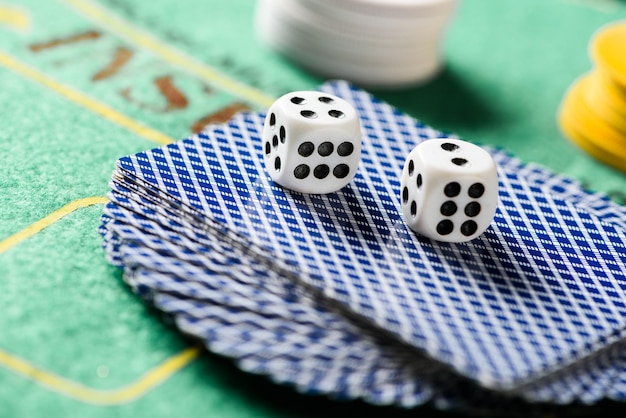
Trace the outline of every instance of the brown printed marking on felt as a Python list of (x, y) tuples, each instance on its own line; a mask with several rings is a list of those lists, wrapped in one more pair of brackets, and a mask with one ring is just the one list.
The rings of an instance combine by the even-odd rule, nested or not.
[(144, 50), (171, 64), (184, 69), (202, 81), (208, 82), (233, 95), (267, 108), (274, 102), (275, 98), (268, 96), (263, 92), (253, 87), (240, 82), (218, 71), (205, 63), (201, 62), (171, 46), (161, 42), (150, 34), (132, 25), (125, 20), (120, 18), (98, 2), (93, 0), (63, 0), (68, 5), (97, 24), (108, 29), (108, 31), (123, 39), (132, 42), (137, 49)]
[(174, 139), (157, 130), (151, 128), (143, 124), (88, 96), (79, 91), (58, 82), (39, 71), (26, 65), (18, 60), (0, 50), (0, 65), (9, 69), (25, 77), (37, 82), (43, 86), (63, 96), (69, 100), (136, 134), (141, 137), (162, 144), (168, 144), (174, 142)]
[(201, 131), (206, 125), (211, 124), (217, 124), (224, 123), (231, 119), (236, 113), (244, 111), (250, 110), (250, 107), (240, 102), (235, 102), (230, 105), (225, 107), (194, 122), (191, 127), (192, 133), (197, 133)]
[(40, 51), (65, 45), (88, 40), (92, 40), (97, 39), (101, 36), (100, 32), (93, 30), (74, 35), (69, 36), (64, 38), (59, 38), (55, 39), (45, 42), (37, 43), (29, 45), (29, 49), (33, 52), (40, 52)]
[(165, 113), (171, 111), (185, 109), (188, 105), (188, 100), (184, 94), (174, 86), (171, 76), (168, 75), (156, 78), (153, 82), (161, 94), (167, 101), (167, 106), (160, 108), (154, 107), (144, 103), (138, 102), (137, 100), (133, 99), (130, 93), (131, 88), (124, 89), (120, 91), (120, 95), (129, 101), (138, 105), (142, 108), (161, 113)]
[(126, 65), (133, 55), (133, 51), (127, 48), (122, 46), (123, 47), (118, 47), (112, 60), (107, 66), (92, 76), (91, 81), (99, 81), (110, 77), (118, 73), (121, 68)]
[(163, 95), (167, 98), (168, 102), (168, 110), (187, 108), (188, 104), (188, 99), (173, 85), (171, 80), (171, 76), (167, 75), (162, 77), (157, 78), (154, 82), (157, 87)]

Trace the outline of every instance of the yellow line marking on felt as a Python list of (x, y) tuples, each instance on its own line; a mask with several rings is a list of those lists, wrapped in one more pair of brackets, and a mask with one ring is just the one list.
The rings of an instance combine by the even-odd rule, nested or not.
[(65, 0), (66, 3), (93, 21), (110, 29), (113, 33), (121, 36), (167, 61), (222, 89), (232, 93), (239, 97), (255, 103), (265, 108), (270, 106), (275, 100), (258, 90), (236, 81), (224, 75), (207, 65), (190, 57), (177, 49), (161, 42), (151, 35), (139, 29), (90, 0)]
[(89, 197), (87, 198), (78, 199), (69, 203), (38, 221), (18, 232), (1, 241), (0, 242), (0, 254), (6, 251), (49, 226), (78, 209), (81, 208), (97, 204), (104, 204), (108, 202), (108, 199), (104, 197)]
[(25, 31), (29, 29), (31, 22), (30, 13), (25, 9), (19, 6), (7, 4), (0, 4), (0, 26), (5, 26), (18, 31)]
[(102, 390), (94, 389), (61, 377), (34, 365), (25, 360), (0, 350), (0, 365), (52, 390), (86, 403), (102, 405), (114, 405), (129, 402), (140, 397), (164, 381), (197, 358), (201, 351), (200, 347), (193, 347), (183, 350), (152, 369), (135, 381), (128, 385), (118, 389), (108, 390)]
[[(128, 402), (141, 396), (164, 381), (197, 358), (201, 351), (200, 347), (193, 347), (179, 352), (152, 369), (134, 382), (121, 388), (112, 390), (97, 390), (59, 376), (42, 368), (38, 367), (23, 359), (0, 349), (0, 365), (39, 384), (57, 392), (86, 403), (105, 405), (112, 405)], [(69, 203), (15, 234), (0, 242), (0, 253), (4, 252), (77, 210), (86, 207), (97, 204), (106, 204), (109, 200), (104, 197), (89, 197), (75, 200)]]
[(80, 92), (62, 84), (42, 73), (22, 63), (13, 57), (0, 50), (0, 64), (13, 71), (19, 74), (37, 82), (46, 87), (60, 94), (70, 100), (116, 124), (121, 126), (134, 133), (144, 138), (155, 142), (162, 145), (174, 142), (174, 140), (166, 135), (154, 129), (147, 127), (106, 105)]

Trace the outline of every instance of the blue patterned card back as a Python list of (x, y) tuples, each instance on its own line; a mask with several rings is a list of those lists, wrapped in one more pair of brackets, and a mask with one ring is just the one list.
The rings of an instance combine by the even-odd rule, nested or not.
[(464, 244), (442, 244), (422, 238), (407, 230), (400, 215), (399, 176), (406, 155), (420, 141), (440, 134), (342, 82), (327, 85), (327, 89), (356, 105), (364, 130), (362, 162), (353, 182), (339, 192), (326, 195), (304, 195), (283, 190), (272, 183), (264, 171), (260, 138), (261, 115), (243, 115), (226, 126), (214, 127), (194, 138), (119, 160), (120, 169), (161, 190), (201, 213), (206, 223), (220, 229), (226, 239), (241, 243), (281, 272), (320, 291), (327, 298), (394, 335), (400, 341), (424, 350), (432, 357), (488, 387), (513, 388), (587, 356), (620, 333), (626, 324), (626, 235), (617, 223), (610, 223), (570, 201), (545, 193), (541, 187), (524, 181), (516, 174), (500, 170), (500, 204), (493, 224), (480, 238)]

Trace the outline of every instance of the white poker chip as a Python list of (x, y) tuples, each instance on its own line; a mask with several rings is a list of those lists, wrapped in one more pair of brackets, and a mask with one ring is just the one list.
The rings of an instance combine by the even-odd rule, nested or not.
[[(339, 37), (298, 22), (285, 15), (285, 19), (277, 19), (271, 27), (265, 30), (270, 32), (270, 42), (281, 45), (288, 49), (301, 49), (313, 51), (316, 57), (325, 57), (333, 60), (337, 59), (364, 65), (370, 63), (378, 65), (393, 62), (393, 67), (402, 66), (406, 61), (424, 60), (438, 51), (438, 44), (432, 41), (432, 37), (439, 38), (437, 33), (428, 34), (428, 37), (410, 42), (393, 42), (376, 39), (347, 37)], [(287, 13), (287, 9), (283, 8), (280, 13)]]
[(345, 74), (350, 74), (350, 80), (357, 84), (379, 87), (394, 88), (416, 83), (427, 81), (435, 76), (441, 70), (441, 62), (437, 54), (430, 54), (430, 59), (408, 60), (402, 66), (398, 63), (391, 67), (384, 63), (372, 62), (367, 64), (355, 63), (343, 58), (333, 58), (321, 59), (314, 49), (308, 49), (311, 45), (299, 45), (292, 43), (281, 43), (277, 40), (273, 45), (277, 50), (281, 50), (292, 60), (316, 73), (329, 78), (345, 78)]
[(418, 37), (426, 32), (437, 31), (445, 27), (449, 19), (449, 13), (434, 15), (422, 15), (406, 18), (402, 16), (389, 18), (385, 16), (364, 14), (359, 11), (348, 11), (324, 0), (291, 0), (290, 2), (299, 7), (295, 17), (305, 21), (310, 26), (318, 26), (322, 29), (349, 36), (363, 37), (376, 40), (387, 40), (411, 42), (414, 37)]
[(367, 7), (363, 7), (363, 3), (356, 1), (301, 0), (309, 9), (322, 11), (321, 14), (326, 17), (331, 17), (348, 18), (353, 20), (358, 19), (357, 24), (362, 26), (379, 25), (383, 26), (390, 24), (401, 27), (408, 25), (417, 20), (422, 20), (432, 18), (448, 17), (453, 13), (456, 8), (456, 0), (452, 0), (438, 1), (441, 3), (438, 9), (428, 9), (424, 7), (414, 9), (401, 12), (388, 13), (394, 9), (387, 2), (383, 2), (381, 9), (373, 10)]
[(281, 31), (278, 25), (273, 25), (268, 33), (269, 44), (303, 66), (321, 75), (331, 78), (346, 78), (358, 84), (371, 86), (400, 87), (407, 84), (411, 84), (426, 80), (434, 76), (440, 67), (438, 51), (429, 44), (425, 44), (430, 50), (425, 53), (416, 48), (408, 53), (393, 53), (392, 49), (376, 55), (360, 53), (358, 47), (351, 50), (347, 48), (343, 52), (337, 49), (338, 45), (329, 48), (327, 43), (320, 43), (311, 38), (285, 35), (286, 31)]
[(457, 0), (409, 0), (405, 1), (381, 0), (342, 0), (338, 1), (330, 0), (319, 0), (325, 3), (330, 4), (337, 9), (347, 11), (359, 16), (365, 15), (378, 17), (382, 19), (388, 18), (397, 19), (400, 21), (418, 17), (422, 17), (442, 15), (450, 15), (455, 9), (457, 4)]
[(341, 0), (258, 0), (256, 16), (256, 31), (262, 42), (309, 70), (325, 77), (344, 79), (368, 87), (396, 88), (425, 82), (436, 76), (442, 67), (441, 46), (445, 31), (453, 15), (457, 0)]

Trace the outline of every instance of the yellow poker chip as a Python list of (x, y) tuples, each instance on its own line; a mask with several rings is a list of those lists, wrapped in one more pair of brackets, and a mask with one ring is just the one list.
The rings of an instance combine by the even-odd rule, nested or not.
[(591, 43), (591, 56), (601, 70), (606, 72), (611, 75), (609, 76), (626, 89), (626, 21), (621, 21), (604, 27), (595, 34)]
[(568, 106), (566, 107), (568, 115), (572, 118), (578, 130), (595, 143), (615, 154), (621, 154), (626, 155), (626, 135), (617, 130), (596, 115), (586, 102), (585, 95), (586, 79), (582, 78), (571, 88), (566, 101)]
[(601, 162), (622, 171), (626, 172), (626, 158), (622, 158), (608, 152), (587, 138), (581, 133), (576, 128), (570, 119), (566, 115), (565, 113), (561, 113), (559, 119), (559, 123), (562, 133), (572, 142), (591, 156)]
[(590, 88), (605, 102), (617, 112), (625, 116), (626, 118), (626, 88), (622, 88), (619, 84), (615, 83), (608, 75), (600, 71), (594, 71), (590, 76), (591, 80), (591, 84)]
[(622, 134), (626, 136), (626, 96), (625, 99), (625, 106), (622, 111), (616, 106), (614, 101), (609, 97), (612, 94), (606, 90), (601, 75), (597, 72), (588, 75), (580, 80), (581, 88), (584, 94), (584, 100), (589, 110), (597, 116)]
[(626, 172), (626, 158), (622, 158), (606, 151), (580, 133), (566, 116), (562, 112), (559, 119), (559, 123), (562, 133), (580, 148), (599, 161), (621, 171)]
[(586, 80), (583, 78), (572, 86), (566, 95), (559, 112), (559, 124), (565, 136), (595, 158), (620, 170), (626, 172), (626, 136), (620, 134), (589, 113), (589, 109), (584, 99), (584, 89), (585, 84), (580, 82)]

